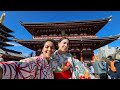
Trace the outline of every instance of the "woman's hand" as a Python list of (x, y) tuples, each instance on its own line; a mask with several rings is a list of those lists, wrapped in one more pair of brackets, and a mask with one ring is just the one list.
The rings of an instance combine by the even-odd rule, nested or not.
[(62, 68), (63, 72), (64, 71), (70, 68), (71, 65), (70, 62), (67, 61), (67, 63), (66, 61)]
[(85, 79), (89, 79), (89, 74), (90, 76), (89, 72), (85, 71), (84, 75)]

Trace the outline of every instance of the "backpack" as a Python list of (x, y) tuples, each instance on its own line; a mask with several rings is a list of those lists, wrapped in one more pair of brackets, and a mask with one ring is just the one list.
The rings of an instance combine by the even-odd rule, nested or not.
[(109, 66), (111, 70), (111, 71), (116, 72), (115, 61), (109, 61)]

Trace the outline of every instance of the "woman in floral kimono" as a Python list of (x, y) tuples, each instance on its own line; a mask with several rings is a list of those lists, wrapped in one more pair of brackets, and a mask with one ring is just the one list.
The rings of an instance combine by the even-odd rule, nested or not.
[(53, 54), (55, 50), (55, 46), (54, 41), (50, 40), (46, 40), (44, 43), (43, 49), (42, 50), (42, 54), (38, 56), (34, 57), (27, 58), (19, 61), (12, 61), (4, 62), (0, 62), (0, 78), (3, 79), (54, 79), (53, 72), (53, 71), (56, 66), (54, 65), (56, 65), (55, 61), (51, 57)]
[(69, 43), (70, 43), (68, 38), (61, 38), (58, 43), (58, 50), (55, 51), (53, 58), (57, 60), (57, 67), (55, 71), (54, 72), (54, 78), (57, 79), (91, 79), (95, 77), (93, 76), (90, 74), (89, 75), (89, 71), (83, 66), (82, 66), (81, 62), (77, 59), (74, 59), (70, 53), (68, 53)]

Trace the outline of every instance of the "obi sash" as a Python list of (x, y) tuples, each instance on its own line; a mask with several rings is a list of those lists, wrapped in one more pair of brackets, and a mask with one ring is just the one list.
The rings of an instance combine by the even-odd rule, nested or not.
[(56, 72), (52, 73), (54, 74), (54, 79), (68, 79), (72, 77), (72, 73), (70, 69), (67, 70), (62, 72)]

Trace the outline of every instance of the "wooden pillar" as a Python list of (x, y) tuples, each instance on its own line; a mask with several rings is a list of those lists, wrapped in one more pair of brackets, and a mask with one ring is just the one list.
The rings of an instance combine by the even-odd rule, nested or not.
[(61, 30), (61, 35), (64, 36), (65, 34), (65, 30), (63, 30), (65, 29)]
[(80, 52), (80, 61), (83, 61), (82, 50)]

